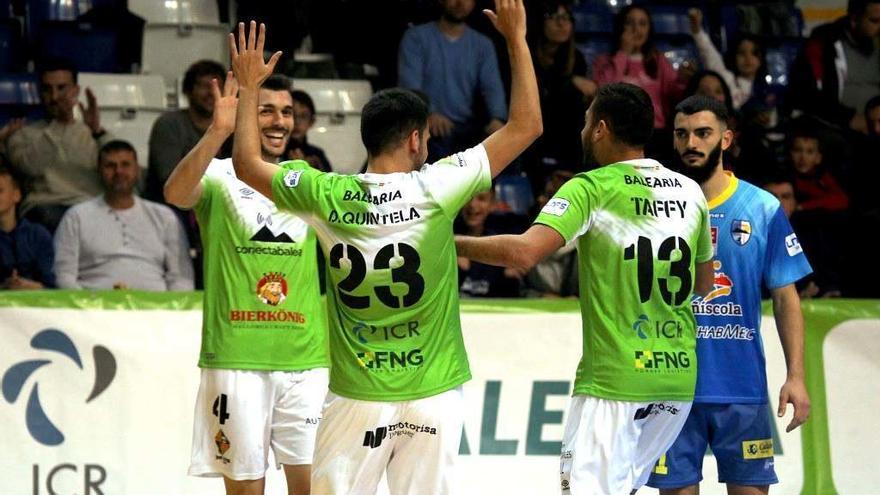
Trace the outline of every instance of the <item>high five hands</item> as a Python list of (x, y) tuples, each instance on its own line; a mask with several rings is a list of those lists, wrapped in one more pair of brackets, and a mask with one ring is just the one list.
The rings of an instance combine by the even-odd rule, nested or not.
[(261, 22), (258, 32), (256, 22), (251, 20), (247, 34), (244, 23), (238, 23), (238, 39), (236, 44), (235, 34), (229, 33), (229, 40), (231, 61), (234, 73), (239, 85), (240, 89), (251, 90), (259, 89), (261, 85), (273, 72), (282, 52), (277, 50), (269, 59), (267, 63), (264, 59), (264, 51), (266, 27)]

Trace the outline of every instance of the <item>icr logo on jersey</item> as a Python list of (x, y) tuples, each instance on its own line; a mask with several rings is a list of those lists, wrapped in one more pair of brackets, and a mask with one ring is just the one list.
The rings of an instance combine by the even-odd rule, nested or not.
[(569, 200), (558, 198), (554, 198), (556, 199), (552, 199), (542, 208), (541, 213), (557, 216), (562, 216), (566, 211), (570, 205)]
[(792, 257), (803, 252), (803, 251), (796, 234), (792, 233), (785, 237), (785, 244), (788, 255)]
[(736, 243), (742, 246), (746, 244), (750, 240), (752, 232), (751, 223), (747, 220), (733, 220), (731, 224), (731, 236)]
[(300, 178), (302, 174), (302, 170), (292, 170), (287, 172), (283, 178), (283, 183), (289, 188), (293, 188), (298, 186)]

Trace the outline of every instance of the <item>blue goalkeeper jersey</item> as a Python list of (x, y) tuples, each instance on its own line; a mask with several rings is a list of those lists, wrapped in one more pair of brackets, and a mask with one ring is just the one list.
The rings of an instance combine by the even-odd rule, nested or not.
[(795, 282), (813, 272), (778, 200), (772, 194), (730, 175), (731, 182), (724, 192), (709, 203), (712, 240), (715, 250), (714, 267), (715, 273), (713, 290), (703, 298), (694, 298), (693, 307), (697, 322), (697, 345), (698, 369), (695, 402), (724, 403), (763, 403), (767, 401), (767, 383), (764, 352), (760, 332), (762, 283), (772, 290)]

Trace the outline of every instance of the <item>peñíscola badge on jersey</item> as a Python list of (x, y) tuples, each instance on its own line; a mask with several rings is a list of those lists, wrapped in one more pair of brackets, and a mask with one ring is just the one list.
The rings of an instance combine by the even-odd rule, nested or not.
[(733, 220), (731, 226), (731, 234), (734, 241), (742, 246), (746, 244), (751, 237), (752, 232), (751, 223), (747, 220)]

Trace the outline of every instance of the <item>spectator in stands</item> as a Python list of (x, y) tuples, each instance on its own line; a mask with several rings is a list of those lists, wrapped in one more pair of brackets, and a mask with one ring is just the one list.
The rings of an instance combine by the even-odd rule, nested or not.
[(783, 173), (768, 175), (761, 187), (775, 196), (779, 201), (783, 209), (785, 216), (790, 219), (796, 210), (798, 205), (794, 189), (794, 180), (789, 174)]
[(867, 214), (880, 220), (880, 206), (876, 200), (876, 184), (880, 182), (880, 167), (876, 167), (877, 157), (880, 153), (880, 94), (869, 100), (864, 109), (864, 115), (867, 125), (867, 136), (858, 138), (853, 162), (850, 172), (849, 188), (852, 198), (853, 210), (861, 214)]
[[(525, 297), (569, 297), (578, 295), (578, 279), (576, 243), (569, 243), (535, 265), (526, 275), (524, 279)], [(571, 172), (564, 170), (557, 170), (547, 179), (542, 193), (538, 195), (532, 218), (536, 217), (563, 184), (574, 176)]]
[(172, 210), (167, 206), (137, 197), (134, 193), (140, 171), (135, 150), (128, 142), (112, 140), (100, 149), (97, 171), (104, 188), (103, 194), (73, 207), (64, 216), (55, 235), (55, 270), (59, 287), (90, 289), (136, 289), (154, 291), (184, 291), (194, 289), (193, 269), (183, 228)]
[[(458, 257), (460, 293), (465, 297), (519, 297), (520, 293), (522, 274), (514, 269), (488, 265)], [(522, 228), (517, 231), (510, 224), (504, 216), (492, 214), (495, 203), (495, 192), (494, 187), (486, 191), (476, 194), (462, 210), (454, 225), (454, 233), (473, 236), (483, 236), (510, 233), (520, 233), (526, 229)]]
[(55, 278), (53, 267), (54, 252), (51, 235), (44, 227), (24, 219), (18, 220), (16, 209), (22, 198), (20, 183), (0, 157), (0, 289), (21, 290), (55, 287)]
[[(487, 135), (500, 129), (507, 117), (506, 99), (494, 46), (489, 38), (469, 27), (465, 21), (475, 6), (475, 0), (440, 0), (442, 14), (439, 20), (412, 27), (405, 32), (400, 44), (398, 63), (399, 86), (424, 92), (430, 101), (429, 129), (430, 134), (428, 163), (460, 150), (475, 145)], [(477, 111), (482, 106), (488, 115), (485, 119)]]
[(723, 77), (719, 73), (712, 70), (704, 70), (697, 73), (690, 79), (683, 95), (685, 98), (694, 95), (702, 95), (716, 100), (723, 103), (730, 114), (736, 113), (735, 112), (731, 90)]
[(815, 115), (839, 126), (866, 133), (867, 128), (864, 116), (860, 111), (869, 99), (880, 92), (880, 49), (877, 45), (877, 40), (880, 35), (880, 0), (849, 0), (846, 16), (834, 22), (816, 27), (800, 52), (791, 69), (786, 106), (789, 112), (802, 112)]
[(797, 211), (820, 210), (831, 212), (838, 212), (845, 211), (849, 206), (849, 198), (823, 161), (823, 157), (819, 135), (805, 128), (794, 128), (790, 136), (789, 153), (792, 167), (795, 174), (795, 190), (798, 201)]
[[(849, 245), (855, 247), (859, 245), (853, 242), (856, 233), (880, 231), (880, 205), (876, 197), (876, 184), (880, 183), (880, 169), (877, 165), (877, 158), (880, 153), (880, 94), (870, 99), (863, 110), (867, 124), (867, 135), (858, 139), (850, 172), (849, 189), (851, 201), (851, 227), (848, 231), (853, 233)], [(845, 262), (847, 277), (844, 293), (846, 297), (857, 297), (880, 298), (880, 287), (875, 283), (880, 277), (880, 263), (860, 263), (847, 256)]]
[(526, 160), (526, 170), (532, 182), (532, 190), (540, 190), (550, 175), (556, 170), (576, 171), (581, 169), (583, 163), (580, 131), (583, 127), (586, 108), (596, 91), (596, 84), (588, 78), (588, 68), (583, 56), (575, 46), (573, 18), (570, 0), (545, 0), (540, 4), (541, 14), (528, 17), (533, 24), (528, 30), (541, 99), (542, 114), (545, 132), (534, 145)]
[[(182, 90), (188, 101), (188, 108), (170, 111), (159, 117), (154, 124), (149, 137), (149, 160), (144, 197), (153, 201), (164, 202), (163, 191), (164, 183), (177, 164), (195, 145), (201, 138), (211, 123), (215, 103), (211, 88), (211, 79), (217, 79), (223, 85), (226, 75), (226, 69), (220, 64), (210, 60), (200, 60), (190, 66), (184, 75)], [(225, 150), (221, 149), (220, 155), (229, 156), (232, 148), (227, 146)]]
[(764, 47), (755, 36), (743, 35), (740, 39), (731, 45), (731, 49), (724, 59), (702, 27), (703, 23), (703, 15), (701, 10), (695, 8), (688, 11), (692, 35), (699, 51), (701, 61), (704, 68), (717, 74), (729, 88), (733, 109), (739, 110), (752, 96), (762, 98), (766, 95), (767, 84), (765, 78), (767, 74), (767, 67)]
[(312, 98), (305, 92), (301, 90), (295, 90), (291, 92), (293, 102), (294, 118), (294, 126), (292, 130), (285, 155), (287, 159), (301, 159), (307, 161), (312, 167), (325, 172), (332, 172), (332, 167), (323, 149), (308, 143), (307, 138), (307, 133), (314, 124), (316, 111)]
[[(791, 174), (784, 171), (776, 171), (778, 172), (767, 174), (764, 178), (765, 182), (760, 186), (775, 196), (779, 201), (785, 215), (792, 223), (794, 232), (800, 232), (796, 227), (798, 218), (792, 218), (797, 208), (797, 201), (794, 189), (794, 179)], [(812, 273), (794, 283), (799, 295), (803, 299), (814, 297), (821, 291), (815, 280), (816, 274)], [(771, 296), (766, 287), (762, 291), (762, 298), (767, 299)], [(813, 251), (812, 246), (806, 246), (811, 254)], [(807, 239), (808, 244), (813, 239)], [(803, 241), (801, 238), (801, 243), (803, 246)]]
[[(100, 145), (109, 141), (111, 137), (101, 126), (97, 102), (91, 91), (86, 89), (87, 106), (77, 102), (81, 90), (77, 82), (78, 72), (73, 64), (63, 59), (50, 59), (39, 65), (40, 99), (46, 111), (46, 120), (32, 123), (12, 132), (7, 138), (6, 147), (12, 168), (22, 175), (28, 192), (22, 204), (22, 213), (30, 220), (43, 225), (53, 232), (67, 208), (92, 197), (101, 190), (94, 168)], [(78, 105), (82, 115), (82, 122), (74, 119), (74, 108)]]
[[(679, 74), (655, 46), (651, 16), (644, 6), (628, 5), (615, 15), (611, 53), (598, 56), (594, 64), (593, 75), (599, 86), (616, 82), (625, 82), (639, 86), (647, 92), (651, 97), (654, 108), (654, 129), (662, 129), (666, 127), (671, 109), (681, 96), (687, 82), (685, 74)], [(668, 139), (664, 139), (663, 149), (668, 148)]]
[(794, 190), (797, 204), (791, 220), (803, 248), (814, 267), (814, 287), (802, 292), (807, 297), (815, 296), (832, 297), (841, 296), (841, 275), (843, 271), (842, 254), (846, 245), (848, 217), (846, 211), (849, 206), (849, 198), (830, 171), (828, 164), (823, 163), (822, 143), (817, 132), (797, 121), (789, 134), (789, 155), (791, 171), (794, 175)]

